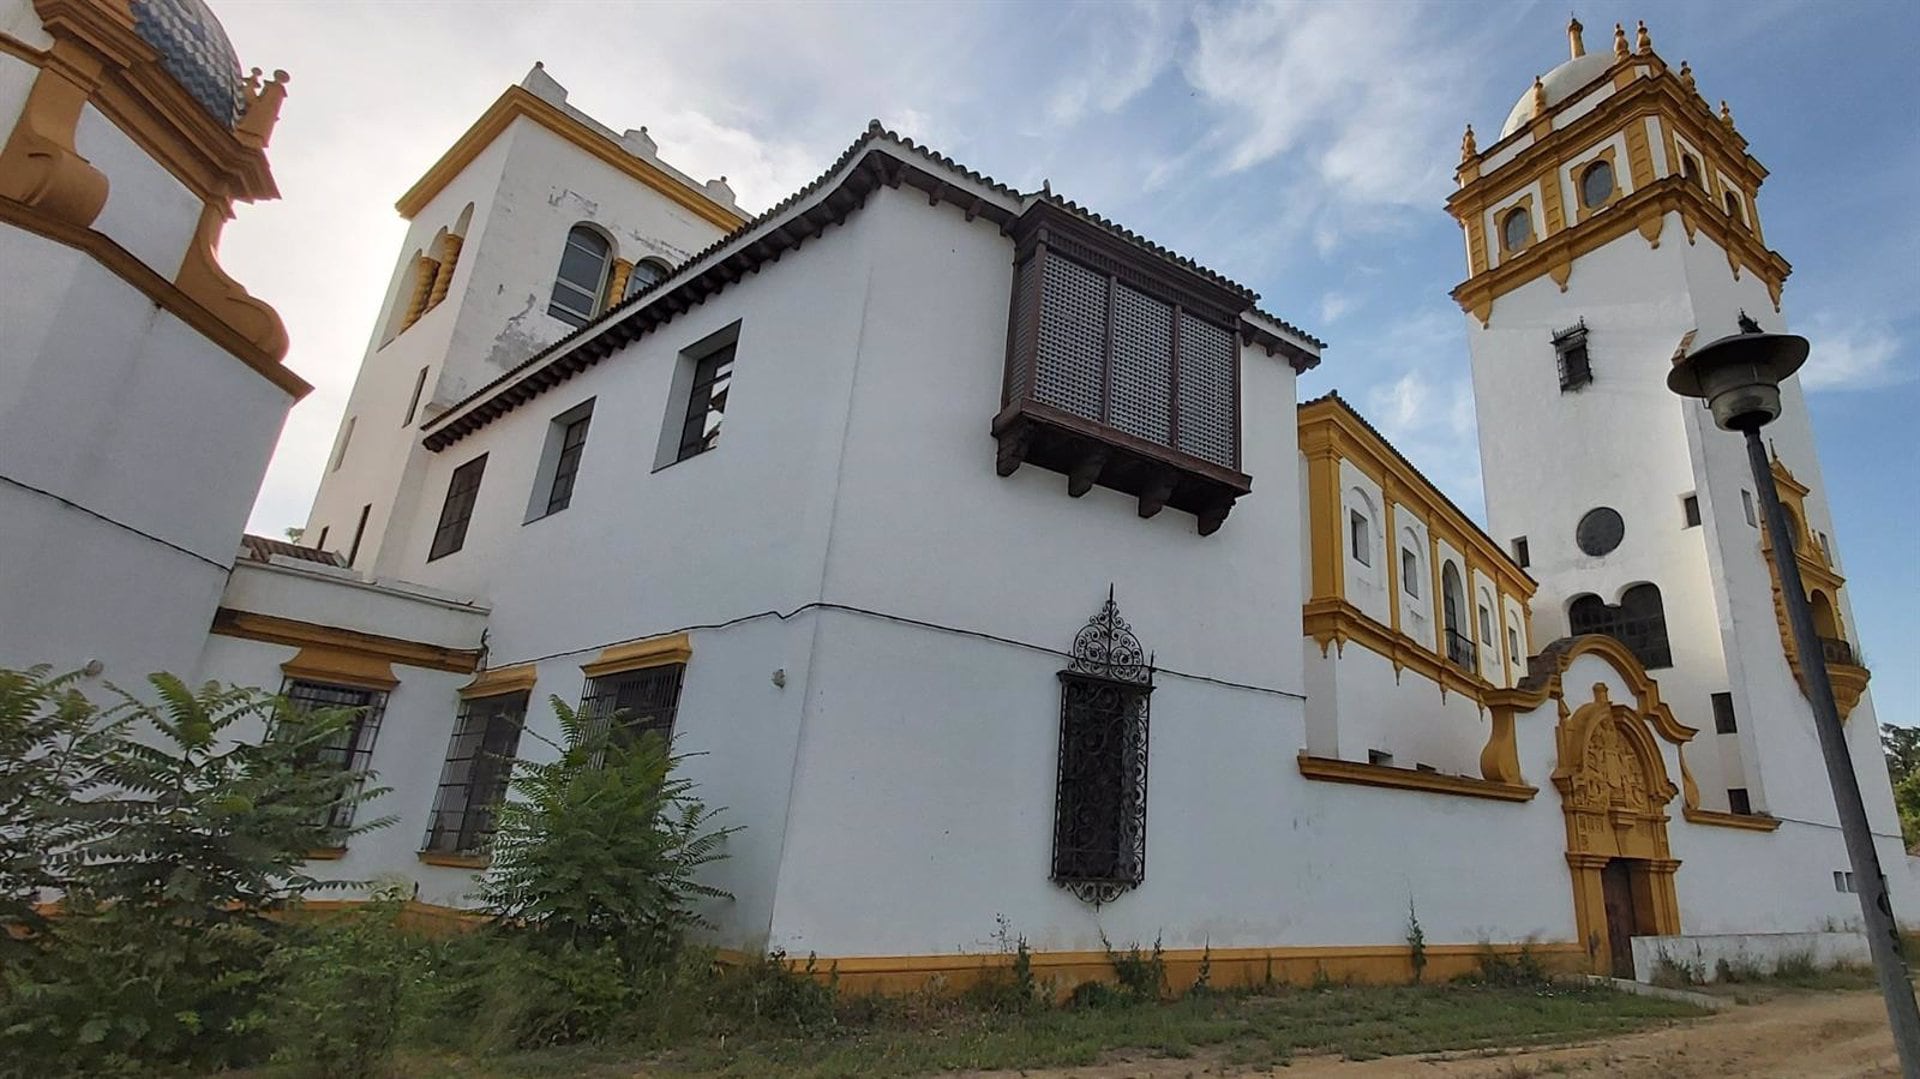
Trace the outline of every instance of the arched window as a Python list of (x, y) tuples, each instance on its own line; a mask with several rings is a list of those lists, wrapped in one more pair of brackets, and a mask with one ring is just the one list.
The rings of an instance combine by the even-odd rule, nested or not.
[(1471, 671), (1476, 665), (1475, 650), (1472, 638), (1462, 631), (1466, 605), (1460, 574), (1455, 564), (1450, 561), (1443, 566), (1442, 582), (1443, 628), (1448, 660)]
[(1683, 176), (1686, 181), (1693, 184), (1703, 191), (1707, 188), (1697, 159), (1690, 155), (1685, 155), (1682, 162)]
[(1612, 197), (1615, 187), (1614, 173), (1611, 163), (1604, 159), (1594, 161), (1582, 171), (1579, 182), (1582, 205), (1589, 210), (1601, 207)]
[(1728, 215), (1738, 223), (1745, 224), (1744, 214), (1739, 196), (1735, 192), (1729, 191), (1724, 196), (1725, 209)]
[(666, 277), (670, 270), (667, 264), (657, 259), (648, 258), (635, 262), (628, 276), (623, 299), (637, 294)]
[(1617, 606), (1608, 606), (1597, 596), (1588, 594), (1577, 597), (1570, 603), (1568, 612), (1571, 631), (1574, 635), (1599, 634), (1613, 637), (1634, 653), (1645, 668), (1654, 669), (1670, 667), (1672, 662), (1660, 590), (1649, 582), (1627, 588)]
[(575, 327), (583, 326), (599, 313), (611, 258), (611, 244), (599, 232), (585, 225), (577, 225), (569, 232), (550, 301), (549, 314)]
[(1837, 617), (1832, 603), (1824, 592), (1815, 590), (1811, 596), (1811, 610), (1817, 634), (1822, 638), (1837, 639), (1842, 637)]
[(1532, 234), (1530, 214), (1526, 207), (1518, 207), (1505, 214), (1501, 221), (1502, 246), (1509, 252), (1516, 252), (1525, 247)]

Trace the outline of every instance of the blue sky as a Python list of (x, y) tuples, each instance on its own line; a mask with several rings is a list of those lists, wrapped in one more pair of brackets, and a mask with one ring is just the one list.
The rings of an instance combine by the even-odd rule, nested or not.
[[(1329, 341), (1326, 363), (1302, 381), (1303, 398), (1338, 387), (1464, 508), (1481, 508), (1463, 317), (1445, 293), (1465, 275), (1459, 230), (1443, 210), (1463, 124), (1473, 121), (1485, 145), (1534, 77), (1566, 58), (1566, 4), (1486, 3), (700, 5), (214, 2), (245, 64), (292, 71), (291, 93), (270, 151), (284, 200), (242, 210), (222, 249), (233, 274), (283, 311), (294, 342), (288, 363), (317, 386), (291, 418), (251, 523), (269, 534), (302, 522), (405, 230), (391, 203), (507, 85), (541, 59), (577, 105), (615, 129), (646, 125), (666, 158), (699, 178), (725, 174), (750, 209), (768, 206), (818, 173), (874, 117), (1008, 183), (1052, 188), (1258, 290), (1267, 308)], [(1759, 199), (1770, 244), (1795, 265), (1784, 300), (1791, 327), (1815, 342), (1806, 376), (1843, 565), (1881, 719), (1920, 725), (1920, 430), (1920, 124), (1919, 17), (1905, 0), (1653, 3), (1578, 5), (1590, 48), (1608, 49), (1613, 24), (1648, 16), (1655, 49), (1670, 62), (1691, 61), (1704, 95), (1729, 101), (1752, 153), (1773, 172)]]

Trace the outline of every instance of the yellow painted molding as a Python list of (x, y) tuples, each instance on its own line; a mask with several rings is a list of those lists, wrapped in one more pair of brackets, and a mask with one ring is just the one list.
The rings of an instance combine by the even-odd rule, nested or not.
[(48, 56), (48, 51), (34, 47), (7, 33), (0, 32), (0, 54), (7, 54), (37, 66), (43, 64)]
[(537, 668), (530, 664), (512, 666), (492, 669), (477, 673), (471, 682), (459, 688), (459, 695), (464, 699), (473, 699), (529, 692), (535, 687), (537, 679)]
[(361, 652), (316, 645), (301, 647), (294, 657), (281, 664), (282, 673), (288, 678), (343, 685), (388, 692), (398, 685), (390, 659)]
[(1356, 643), (1392, 661), (1397, 670), (1411, 670), (1437, 685), (1443, 693), (1457, 693), (1482, 704), (1495, 688), (1475, 672), (1466, 670), (1402, 633), (1392, 631), (1342, 599), (1314, 599), (1303, 608), (1303, 629), (1305, 634), (1319, 644), (1324, 656), (1332, 646), (1343, 652), (1349, 642)]
[(175, 280), (180, 289), (262, 352), (278, 361), (284, 358), (289, 346), (288, 334), (278, 314), (270, 305), (252, 296), (219, 266), (216, 255), (221, 231), (226, 219), (225, 203), (208, 202), (204, 207), (193, 238), (189, 244)]
[(310, 861), (330, 861), (343, 859), (348, 849), (343, 845), (341, 846), (317, 848), (310, 850), (306, 853), (306, 859)]
[(1304, 777), (1309, 779), (1448, 795), (1473, 797), (1512, 802), (1530, 801), (1539, 792), (1536, 787), (1515, 783), (1499, 782), (1471, 777), (1413, 770), (1331, 758), (1316, 757), (1303, 753), (1298, 756), (1299, 769)]
[(510, 87), (395, 204), (402, 217), (412, 219), (517, 118), (525, 117), (606, 164), (649, 187), (719, 229), (730, 231), (745, 223), (745, 217), (647, 161), (632, 154), (614, 141), (518, 85)]
[(477, 669), (479, 649), (457, 649), (223, 607), (217, 611), (211, 629), (212, 633), (244, 639), (358, 655), (370, 660), (456, 673), (472, 673)]
[(581, 665), (582, 672), (590, 678), (645, 668), (688, 663), (692, 654), (690, 638), (685, 632), (607, 647), (593, 660)]
[(154, 270), (104, 234), (57, 219), (9, 198), (0, 197), (0, 223), (16, 226), (85, 253), (169, 313), (298, 400), (313, 389), (310, 384), (280, 363), (279, 357), (263, 350), (257, 342)]
[(75, 138), (80, 117), (101, 77), (104, 64), (96, 53), (72, 42), (58, 39), (45, 55), (18, 119), (0, 150), (0, 197), (12, 199), (64, 224), (86, 228), (98, 217), (110, 191), (107, 177), (76, 151)]
[(489, 855), (466, 855), (434, 851), (419, 851), (416, 859), (424, 864), (442, 867), (476, 870), (487, 868), (491, 860)]
[(1544, 670), (1535, 670), (1531, 663), (1528, 676), (1516, 687), (1492, 690), (1486, 702), (1490, 709), (1532, 710), (1549, 699), (1563, 699), (1562, 677), (1575, 658), (1583, 655), (1597, 655), (1607, 660), (1628, 684), (1634, 694), (1636, 711), (1647, 717), (1661, 737), (1676, 745), (1690, 741), (1699, 731), (1681, 723), (1674, 717), (1669, 706), (1660, 700), (1658, 685), (1627, 647), (1611, 637), (1593, 634), (1565, 639), (1532, 659), (1546, 665)]
[(1684, 807), (1683, 816), (1686, 821), (1697, 824), (1762, 832), (1773, 832), (1782, 824), (1779, 819), (1771, 816), (1755, 814), (1738, 814), (1688, 807)]

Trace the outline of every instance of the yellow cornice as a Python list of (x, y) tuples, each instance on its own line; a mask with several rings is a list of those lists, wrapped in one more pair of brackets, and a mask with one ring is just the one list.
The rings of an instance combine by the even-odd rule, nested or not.
[[(1300, 444), (1311, 457), (1330, 454), (1348, 461), (1381, 486), (1383, 495), (1420, 513), (1431, 535), (1448, 541), (1475, 565), (1490, 569), (1499, 589), (1527, 604), (1539, 587), (1490, 536), (1461, 511), (1394, 448), (1339, 398), (1327, 397), (1300, 406), (1297, 415)], [(1337, 512), (1339, 503), (1336, 496), (1330, 508)], [(1389, 543), (1389, 551), (1397, 551), (1397, 544)], [(1337, 540), (1340, 534), (1337, 530), (1330, 534)]]
[(537, 669), (531, 663), (514, 666), (490, 669), (476, 674), (473, 680), (458, 689), (462, 699), (473, 699), (527, 692), (531, 692), (537, 682)]
[(1392, 662), (1396, 673), (1409, 669), (1434, 683), (1443, 695), (1456, 693), (1482, 704), (1495, 688), (1476, 673), (1459, 667), (1424, 645), (1379, 623), (1345, 600), (1336, 598), (1316, 598), (1303, 607), (1303, 632), (1320, 646), (1324, 657), (1331, 647), (1343, 653), (1347, 643), (1356, 643)]
[(729, 232), (743, 224), (747, 218), (652, 164), (632, 154), (611, 139), (518, 85), (509, 87), (427, 172), (395, 204), (402, 217), (412, 219), (517, 118), (525, 117), (633, 179), (643, 183), (718, 228)]
[(312, 386), (280, 362), (280, 356), (262, 347), (256, 337), (248, 335), (258, 327), (241, 328), (209, 309), (174, 282), (169, 282), (105, 234), (57, 219), (11, 199), (0, 196), (0, 223), (16, 226), (85, 253), (181, 321), (298, 400), (311, 392)]
[(1690, 823), (1771, 833), (1779, 828), (1781, 822), (1778, 818), (1755, 814), (1738, 814), (1688, 807), (1683, 808), (1683, 818)]
[(1331, 758), (1317, 757), (1302, 753), (1297, 758), (1300, 771), (1307, 779), (1515, 802), (1530, 801), (1538, 792), (1536, 787), (1440, 773), (1405, 769)]
[(477, 668), (479, 650), (457, 649), (223, 607), (216, 612), (211, 631), (225, 636), (357, 656), (370, 661), (459, 673), (471, 673)]
[(592, 660), (581, 665), (582, 672), (590, 678), (651, 667), (684, 664), (690, 660), (692, 652), (689, 635), (683, 632), (645, 640), (610, 646), (604, 649)]
[(1528, 679), (1513, 687), (1492, 690), (1485, 703), (1497, 714), (1503, 710), (1513, 713), (1533, 710), (1550, 699), (1563, 700), (1562, 676), (1579, 655), (1596, 654), (1608, 660), (1627, 683), (1635, 698), (1635, 712), (1648, 718), (1661, 736), (1675, 745), (1685, 744), (1698, 734), (1698, 730), (1679, 722), (1670, 709), (1660, 698), (1658, 685), (1628, 648), (1613, 638), (1595, 633), (1566, 639), (1533, 658), (1550, 664), (1550, 668), (1537, 682), (1530, 666)]

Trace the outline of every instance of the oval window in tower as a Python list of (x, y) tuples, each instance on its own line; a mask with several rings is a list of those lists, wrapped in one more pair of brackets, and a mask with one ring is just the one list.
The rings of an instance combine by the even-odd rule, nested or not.
[(1581, 173), (1580, 182), (1582, 205), (1590, 210), (1599, 208), (1607, 203), (1614, 193), (1615, 185), (1612, 165), (1604, 159), (1593, 162)]
[(1581, 518), (1576, 530), (1576, 542), (1581, 551), (1590, 556), (1604, 556), (1617, 548), (1624, 538), (1624, 522), (1620, 514), (1612, 508), (1603, 506), (1592, 509)]
[(1530, 212), (1524, 207), (1519, 207), (1508, 212), (1502, 219), (1501, 228), (1502, 242), (1505, 249), (1509, 251), (1517, 251), (1523, 248), (1531, 236)]

